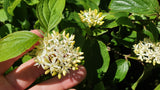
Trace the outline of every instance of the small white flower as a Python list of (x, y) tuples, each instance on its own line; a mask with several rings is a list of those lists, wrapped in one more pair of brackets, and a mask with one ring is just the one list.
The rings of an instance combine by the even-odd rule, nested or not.
[(48, 36), (43, 38), (40, 42), (40, 44), (37, 48), (36, 56), (37, 55), (35, 62), (37, 63), (35, 65), (41, 66), (45, 70), (45, 74), (51, 73), (52, 76), (54, 76), (58, 74), (58, 78), (60, 79), (62, 74), (64, 77), (69, 71), (70, 69), (75, 70), (79, 69), (78, 68), (78, 63), (81, 63), (81, 60), (85, 58), (84, 57), (80, 55), (83, 55), (83, 52), (80, 52), (79, 49), (80, 49), (79, 47), (75, 48), (74, 45), (75, 44), (74, 37), (76, 36), (72, 35), (69, 38), (69, 33), (65, 35), (65, 31), (61, 34), (57, 32), (53, 31), (53, 33), (52, 34), (48, 34)]
[(153, 65), (157, 64), (155, 63), (160, 64), (160, 42), (154, 43), (148, 39), (144, 39), (144, 41), (141, 41), (137, 44), (133, 45), (134, 51), (134, 53), (138, 56), (138, 60), (139, 58), (140, 60), (145, 62), (148, 63), (153, 63)]
[(102, 16), (102, 12), (98, 13), (97, 9), (91, 10), (91, 8), (89, 8), (89, 11), (83, 10), (85, 11), (80, 11), (80, 13), (78, 13), (80, 17), (81, 21), (85, 23), (86, 22), (87, 23), (89, 27), (99, 25), (101, 25), (105, 22), (101, 20), (103, 20), (105, 16)]

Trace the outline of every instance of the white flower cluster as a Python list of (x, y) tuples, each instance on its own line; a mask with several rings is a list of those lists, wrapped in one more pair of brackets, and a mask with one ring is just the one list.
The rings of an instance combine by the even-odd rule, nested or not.
[(155, 63), (160, 64), (160, 42), (154, 43), (152, 42), (148, 39), (144, 39), (144, 41), (141, 41), (137, 44), (133, 45), (134, 49), (134, 53), (138, 56), (138, 60), (139, 58), (142, 62), (143, 61), (147, 63), (153, 63), (153, 65), (157, 64)]
[(102, 21), (105, 16), (102, 16), (102, 12), (98, 13), (97, 9), (91, 10), (91, 8), (89, 8), (89, 11), (83, 10), (85, 11), (80, 11), (80, 13), (78, 13), (82, 22), (85, 23), (86, 22), (87, 23), (89, 27), (99, 25), (101, 25), (105, 22), (103, 21)]
[(80, 47), (74, 48), (75, 41), (74, 40), (75, 35), (71, 35), (69, 38), (69, 33), (65, 35), (65, 31), (61, 34), (57, 32), (53, 31), (53, 33), (52, 34), (48, 34), (48, 36), (43, 38), (40, 42), (40, 44), (37, 48), (36, 56), (37, 54), (37, 56), (35, 60), (36, 64), (34, 64), (40, 66), (45, 70), (45, 74), (51, 73), (52, 76), (58, 75), (59, 80), (62, 76), (62, 75), (64, 76), (68, 73), (70, 69), (75, 70), (79, 69), (78, 68), (78, 63), (81, 63), (81, 60), (85, 58), (84, 57), (80, 55), (84, 55), (82, 54), (84, 53), (79, 51)]

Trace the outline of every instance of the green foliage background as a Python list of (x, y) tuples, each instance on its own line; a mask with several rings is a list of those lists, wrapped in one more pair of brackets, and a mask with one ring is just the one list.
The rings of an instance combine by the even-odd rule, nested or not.
[[(87, 77), (83, 82), (78, 85), (74, 87), (78, 90), (154, 90), (159, 90), (160, 86), (160, 65), (156, 65), (148, 64), (141, 62), (137, 59), (133, 52), (133, 45), (146, 37), (151, 39), (154, 42), (159, 42), (160, 27), (160, 23), (159, 12), (160, 14), (159, 1), (157, 0), (0, 0), (0, 61), (4, 61), (17, 56), (32, 46), (35, 42), (39, 40), (39, 37), (28, 32), (33, 29), (40, 29), (46, 33), (49, 33), (52, 29), (60, 32), (64, 30), (71, 34), (75, 34), (75, 39), (76, 43), (75, 46), (80, 46), (82, 51), (84, 52), (85, 59), (83, 63), (87, 70)], [(97, 9), (105, 15), (104, 22), (103, 26), (97, 26), (89, 28), (86, 24), (82, 23), (78, 15), (81, 10), (88, 10), (89, 8), (93, 9)], [(32, 58), (32, 55), (27, 54), (15, 63), (6, 73), (10, 72), (21, 64)], [(52, 77), (48, 75), (44, 75), (37, 79), (32, 85)], [(14, 52), (15, 50), (19, 50), (19, 52)], [(9, 56), (7, 52), (11, 52)], [(18, 45), (17, 47), (14, 45)]]

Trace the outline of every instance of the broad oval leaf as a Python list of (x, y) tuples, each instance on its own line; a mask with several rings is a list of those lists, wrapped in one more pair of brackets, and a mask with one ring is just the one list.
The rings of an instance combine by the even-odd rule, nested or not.
[(38, 19), (42, 28), (45, 29), (42, 31), (47, 32), (45, 31), (49, 32), (51, 30), (61, 21), (62, 17), (62, 13), (65, 6), (65, 0), (41, 0), (37, 6), (37, 11), (36, 9)]
[(117, 67), (115, 75), (114, 80), (120, 82), (125, 78), (129, 69), (129, 61), (124, 59), (118, 59), (120, 60), (116, 60), (115, 64), (116, 62), (116, 69)]
[(112, 11), (125, 12), (135, 13), (140, 14), (145, 14), (149, 15), (151, 14), (155, 14), (159, 12), (159, 5), (158, 0), (111, 0), (110, 6), (109, 6)]
[(100, 50), (100, 54), (101, 54), (103, 62), (102, 66), (98, 69), (97, 68), (98, 75), (99, 73), (99, 77), (100, 79), (102, 74), (107, 72), (109, 66), (110, 60), (110, 58), (107, 47), (106, 46), (102, 41), (98, 41), (99, 46)]
[(27, 31), (19, 31), (8, 35), (0, 40), (0, 55), (1, 59), (0, 57), (0, 62), (13, 58), (19, 55), (24, 52), (35, 44), (39, 39), (39, 37), (35, 34), (31, 32)]

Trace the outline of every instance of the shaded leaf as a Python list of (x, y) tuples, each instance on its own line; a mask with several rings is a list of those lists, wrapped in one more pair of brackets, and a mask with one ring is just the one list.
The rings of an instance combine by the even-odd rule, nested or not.
[(136, 90), (136, 88), (143, 77), (144, 76), (144, 72), (143, 72), (136, 82), (131, 86), (132, 90)]
[(15, 69), (13, 67), (12, 65), (5, 73), (5, 75), (6, 75)]
[(98, 5), (97, 5), (99, 2), (99, 0), (75, 0), (78, 2), (75, 4), (80, 5), (81, 5), (85, 8), (83, 9), (89, 10), (90, 7), (93, 11), (93, 9), (98, 9), (99, 11)]
[(145, 27), (143, 31), (145, 35), (149, 36), (149, 38), (153, 41), (157, 42), (159, 38), (159, 32), (156, 26), (157, 25), (152, 24), (154, 23), (149, 23), (146, 27), (146, 29)]
[(16, 32), (8, 35), (0, 40), (0, 48), (1, 46), (0, 51), (0, 58), (1, 56), (0, 61), (0, 62), (13, 58), (19, 55), (24, 52), (36, 43), (39, 39), (39, 37), (35, 34), (31, 32), (27, 31), (18, 31), (20, 32)]
[(85, 40), (84, 36), (85, 34), (82, 30), (78, 30), (80, 29), (73, 27), (69, 27), (71, 28), (67, 28), (66, 27), (65, 32), (70, 34), (71, 36), (71, 34), (75, 35), (75, 40), (74, 38), (75, 42), (75, 46), (78, 47), (80, 46), (82, 48), (84, 44)]
[(118, 25), (115, 20), (116, 20), (116, 18), (113, 14), (109, 13), (104, 13), (103, 15), (107, 16), (103, 19), (106, 19), (103, 25), (102, 26), (102, 27), (109, 28), (113, 28), (118, 26)]
[(10, 24), (6, 24), (0, 27), (0, 38), (2, 38), (8, 34), (12, 33), (12, 25)]
[(101, 81), (94, 86), (94, 90), (105, 90), (105, 87), (103, 82)]
[(11, 5), (7, 8), (9, 14), (13, 16), (15, 14), (13, 13), (18, 4), (20, 4), (22, 0), (13, 0), (15, 1), (11, 3), (13, 4), (9, 4)]
[(121, 17), (116, 20), (117, 24), (125, 26), (132, 27), (134, 26), (131, 20), (127, 17)]
[(77, 12), (73, 12), (71, 13), (70, 14), (70, 15), (68, 19), (71, 20), (73, 19), (77, 24), (80, 28), (85, 29), (86, 28), (84, 24), (85, 23), (82, 23), (80, 18)]
[(89, 40), (86, 40), (83, 48), (82, 49), (83, 53), (84, 51), (85, 62), (85, 66), (87, 70), (87, 79), (88, 85), (92, 85), (91, 86), (95, 84), (95, 82), (96, 84), (98, 80), (102, 78), (104, 74), (107, 70), (109, 65), (110, 59), (109, 55), (108, 57), (108, 52), (106, 47), (105, 44), (100, 41), (93, 40), (87, 39)]
[[(134, 42), (137, 36), (137, 32), (136, 31), (132, 31), (132, 32), (129, 36), (124, 38), (123, 40), (129, 42)], [(132, 45), (133, 45), (133, 44), (132, 43)]]
[(145, 83), (146, 78), (147, 80), (150, 75), (151, 77), (153, 73), (152, 73), (154, 66), (151, 64), (146, 64), (144, 67), (144, 69), (141, 75), (135, 83), (131, 86), (132, 90), (136, 90), (137, 86), (142, 82), (144, 81)]
[(107, 32), (107, 30), (95, 29), (93, 32), (93, 36), (99, 36)]

